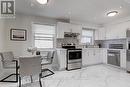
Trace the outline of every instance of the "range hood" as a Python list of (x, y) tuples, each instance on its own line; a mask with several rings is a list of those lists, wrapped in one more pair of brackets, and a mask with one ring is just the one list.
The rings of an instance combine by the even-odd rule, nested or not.
[(78, 33), (66, 32), (64, 32), (64, 37), (76, 37), (81, 34)]

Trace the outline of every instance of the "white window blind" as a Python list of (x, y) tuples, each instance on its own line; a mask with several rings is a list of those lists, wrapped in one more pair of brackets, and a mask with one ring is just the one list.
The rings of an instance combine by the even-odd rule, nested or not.
[(86, 29), (82, 29), (82, 36), (81, 43), (90, 45), (91, 44), (93, 43), (94, 34), (94, 30)]
[(46, 25), (34, 24), (33, 25), (34, 33), (35, 47), (40, 48), (53, 48), (54, 47), (54, 43), (55, 31), (55, 26)]

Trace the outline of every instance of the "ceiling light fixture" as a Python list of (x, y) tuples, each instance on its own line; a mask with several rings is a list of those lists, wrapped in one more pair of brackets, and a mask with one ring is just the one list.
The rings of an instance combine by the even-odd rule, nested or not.
[(48, 0), (38, 0), (36, 1), (40, 4), (47, 4), (48, 2)]
[(116, 15), (117, 15), (118, 12), (116, 11), (112, 11), (108, 13), (107, 14), (108, 17), (112, 17)]

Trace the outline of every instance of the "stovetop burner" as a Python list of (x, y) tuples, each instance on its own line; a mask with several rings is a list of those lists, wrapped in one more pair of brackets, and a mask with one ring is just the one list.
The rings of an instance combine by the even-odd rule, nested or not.
[(76, 49), (76, 46), (62, 46), (62, 48), (69, 49)]

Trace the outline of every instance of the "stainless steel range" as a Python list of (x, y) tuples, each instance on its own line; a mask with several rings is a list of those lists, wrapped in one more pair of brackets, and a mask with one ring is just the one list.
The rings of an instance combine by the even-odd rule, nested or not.
[(67, 70), (71, 70), (80, 69), (82, 66), (82, 49), (76, 49), (75, 46), (63, 46), (61, 47), (67, 49), (67, 63), (66, 68)]

